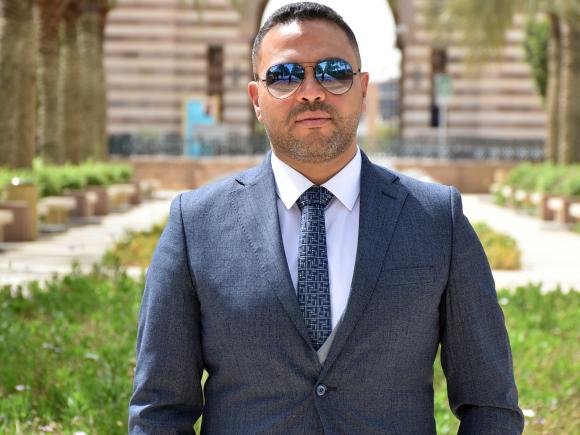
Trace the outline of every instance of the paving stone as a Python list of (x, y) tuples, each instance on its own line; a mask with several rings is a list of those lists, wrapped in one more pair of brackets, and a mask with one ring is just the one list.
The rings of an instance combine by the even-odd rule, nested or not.
[(43, 234), (35, 242), (3, 243), (0, 255), (0, 285), (13, 284), (20, 284), (34, 280), (46, 280), (56, 273), (61, 275), (70, 272), (73, 261), (78, 262), (83, 270), (90, 270), (91, 266), (100, 260), (105, 252), (129, 231), (147, 230), (164, 219), (169, 213), (170, 200), (178, 193), (173, 191), (160, 191), (154, 199), (144, 201), (139, 205), (121, 213), (113, 213), (101, 218), (98, 223), (91, 223), (87, 225), (75, 225), (63, 233)]

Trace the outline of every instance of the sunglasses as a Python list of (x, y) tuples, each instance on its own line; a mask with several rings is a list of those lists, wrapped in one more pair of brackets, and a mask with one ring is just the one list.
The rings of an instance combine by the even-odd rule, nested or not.
[(267, 69), (265, 78), (256, 77), (256, 80), (264, 82), (270, 94), (274, 97), (280, 99), (286, 98), (296, 91), (304, 81), (306, 67), (312, 67), (314, 72), (314, 76), (320, 85), (329, 92), (335, 95), (340, 95), (349, 91), (353, 82), (353, 77), (361, 72), (361, 69), (354, 73), (351, 64), (344, 60), (337, 58), (322, 60), (318, 62), (302, 63), (286, 63), (274, 65)]

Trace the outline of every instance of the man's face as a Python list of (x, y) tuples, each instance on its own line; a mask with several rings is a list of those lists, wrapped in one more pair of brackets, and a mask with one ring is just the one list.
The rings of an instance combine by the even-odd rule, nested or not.
[[(351, 90), (341, 95), (335, 95), (324, 89), (315, 79), (313, 68), (306, 67), (304, 80), (296, 91), (286, 98), (280, 99), (274, 97), (268, 92), (265, 82), (251, 82), (248, 86), (248, 92), (253, 104), (258, 120), (263, 123), (268, 134), (272, 147), (277, 156), (288, 162), (313, 163), (328, 162), (348, 153), (353, 155), (356, 144), (356, 132), (361, 113), (365, 107), (364, 102), (368, 80), (368, 73), (354, 75)], [(356, 54), (344, 32), (336, 24), (323, 20), (311, 20), (274, 26), (264, 37), (256, 62), (256, 74), (263, 80), (269, 67), (286, 62), (301, 63), (315, 63), (325, 59), (340, 58), (350, 63), (356, 73), (359, 67)]]

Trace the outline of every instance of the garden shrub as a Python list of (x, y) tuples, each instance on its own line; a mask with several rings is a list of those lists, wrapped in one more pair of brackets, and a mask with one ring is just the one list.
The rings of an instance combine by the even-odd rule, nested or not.
[[(503, 192), (503, 186), (509, 186), (516, 190), (521, 189), (530, 192), (537, 192), (549, 195), (580, 196), (580, 165), (558, 165), (550, 163), (537, 164), (523, 163), (510, 170), (505, 180), (495, 191), (493, 195), (494, 202), (499, 205), (506, 205), (508, 201)], [(530, 206), (529, 201), (521, 204), (511, 197), (510, 204), (516, 207), (523, 207)]]
[(133, 177), (133, 169), (131, 165), (120, 163), (88, 162), (78, 165), (45, 165), (39, 160), (35, 160), (32, 170), (22, 170), (0, 169), (0, 192), (15, 176), (27, 181), (34, 182), (37, 186), (40, 197), (60, 195), (69, 190), (77, 190), (89, 186), (102, 186), (117, 183), (129, 183)]
[(517, 270), (521, 268), (521, 252), (517, 244), (516, 240), (508, 235), (494, 231), (485, 223), (480, 222), (474, 224), (474, 228), (482, 244), (491, 267), (496, 270)]

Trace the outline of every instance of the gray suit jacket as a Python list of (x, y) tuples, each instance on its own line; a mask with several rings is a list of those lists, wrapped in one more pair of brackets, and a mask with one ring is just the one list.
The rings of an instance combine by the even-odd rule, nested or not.
[[(275, 185), (269, 157), (260, 166), (198, 190), (180, 195), (172, 204), (169, 221), (162, 236), (148, 272), (139, 323), (135, 385), (130, 404), (129, 426), (131, 434), (192, 434), (192, 425), (203, 412), (202, 434), (434, 434), (433, 362), (440, 343), (452, 411), (461, 419), (461, 434), (520, 434), (524, 423), (517, 402), (510, 348), (490, 269), (480, 243), (462, 211), (460, 195), (454, 188), (420, 182), (372, 164), (363, 153), (361, 180), (359, 241), (349, 303), (323, 366), (309, 341), (288, 270), (277, 217)], [(203, 393), (200, 382), (204, 368), (209, 374)]]

